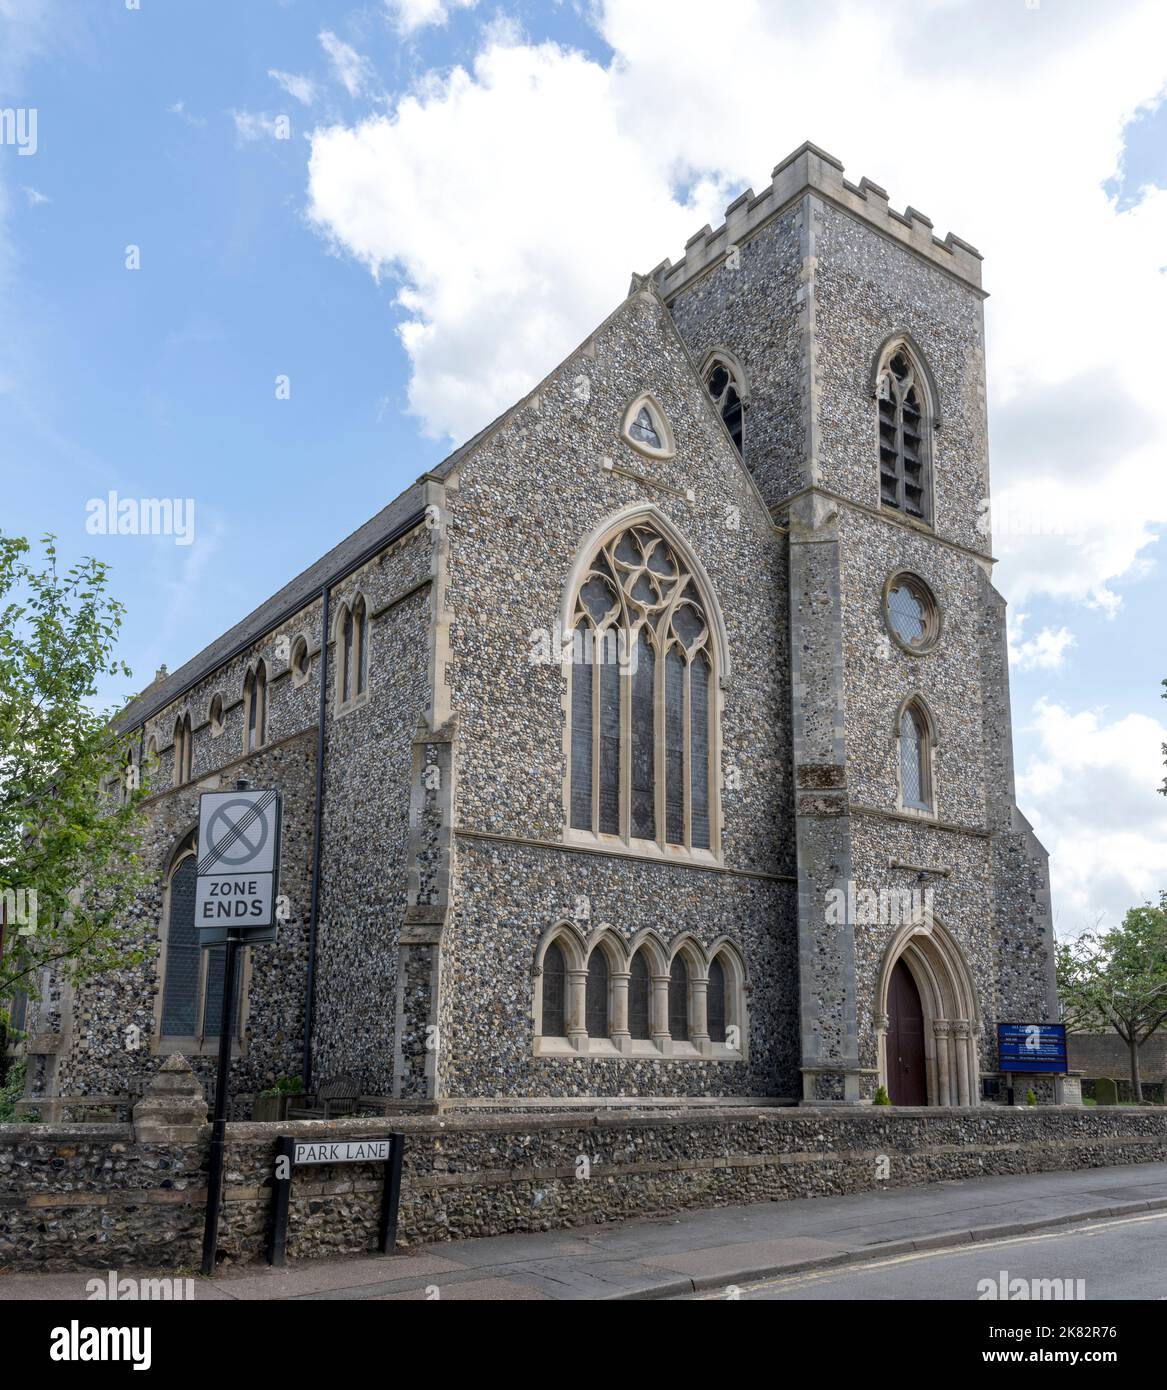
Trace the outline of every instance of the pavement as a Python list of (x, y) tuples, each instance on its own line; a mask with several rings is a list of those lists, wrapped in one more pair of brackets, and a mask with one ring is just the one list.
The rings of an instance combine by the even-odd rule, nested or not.
[[(191, 1278), (195, 1300), (545, 1300), (674, 1298), (774, 1278), (916, 1252), (988, 1241), (1100, 1219), (1167, 1210), (1167, 1162), (1010, 1177), (993, 1177), (882, 1190), (850, 1196), (803, 1199), (687, 1212), (653, 1220), (441, 1243), (386, 1256), (368, 1255), (294, 1262), (279, 1270), (256, 1264), (225, 1268), (212, 1280)], [(98, 1271), (66, 1273), (0, 1273), (0, 1300), (84, 1300), (88, 1281), (107, 1278)], [(174, 1277), (177, 1271), (122, 1269), (118, 1278)]]

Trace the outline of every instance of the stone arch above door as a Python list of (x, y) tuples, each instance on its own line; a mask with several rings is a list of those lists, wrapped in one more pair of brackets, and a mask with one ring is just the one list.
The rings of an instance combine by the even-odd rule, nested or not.
[(877, 1038), (879, 1084), (888, 1086), (887, 1038), (889, 1023), (889, 988), (896, 963), (902, 961), (915, 983), (923, 1007), (928, 1104), (932, 1106), (970, 1106), (979, 1104), (979, 1040), (981, 1022), (970, 970), (956, 939), (936, 920), (928, 924), (904, 926), (890, 941), (883, 956), (873, 1011)]

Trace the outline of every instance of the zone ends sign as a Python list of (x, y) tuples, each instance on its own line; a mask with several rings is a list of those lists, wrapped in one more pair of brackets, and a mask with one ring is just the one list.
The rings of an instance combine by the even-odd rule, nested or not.
[(251, 940), (275, 924), (281, 818), (281, 796), (276, 790), (203, 793), (200, 800), (198, 868), (194, 919), (204, 947), (224, 941), (228, 930), (246, 935)]

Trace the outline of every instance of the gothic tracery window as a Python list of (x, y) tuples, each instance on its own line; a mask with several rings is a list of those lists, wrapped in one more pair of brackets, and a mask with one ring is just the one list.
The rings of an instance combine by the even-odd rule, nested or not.
[(692, 850), (710, 850), (713, 731), (713, 651), (705, 602), (694, 578), (675, 548), (652, 525), (636, 523), (601, 546), (578, 589), (573, 622), (570, 786), (571, 829)]
[(743, 438), (744, 416), (743, 385), (731, 364), (719, 355), (714, 355), (706, 367), (704, 379), (706, 387), (739, 453), (743, 454)]
[(929, 425), (923, 375), (907, 347), (901, 344), (891, 351), (878, 376), (877, 389), (881, 504), (923, 521), (930, 521)]

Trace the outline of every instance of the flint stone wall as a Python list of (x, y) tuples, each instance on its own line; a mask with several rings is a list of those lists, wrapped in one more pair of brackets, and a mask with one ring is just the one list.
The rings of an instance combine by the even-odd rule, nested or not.
[[(981, 1107), (974, 1109), (828, 1110), (743, 1107), (688, 1111), (439, 1117), (229, 1125), (221, 1253), (235, 1263), (264, 1258), (276, 1138), (283, 1133), (303, 1138), (369, 1137), (397, 1130), (407, 1135), (398, 1242), (400, 1249), (448, 1239), (553, 1229), (755, 1201), (847, 1194), (937, 1181), (1167, 1160), (1167, 1114), (1153, 1109), (1114, 1110)], [(0, 1130), (0, 1267), (52, 1269), (194, 1266), (200, 1251), (209, 1127), (194, 1144), (137, 1144), (130, 1126), (1, 1125)], [(351, 1254), (375, 1248), (383, 1165), (324, 1165), (295, 1170), (288, 1242), (289, 1259)], [(875, 1178), (880, 1155), (890, 1160), (886, 1184)], [(590, 1177), (579, 1178), (581, 1157), (590, 1161)]]

